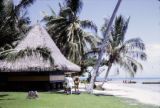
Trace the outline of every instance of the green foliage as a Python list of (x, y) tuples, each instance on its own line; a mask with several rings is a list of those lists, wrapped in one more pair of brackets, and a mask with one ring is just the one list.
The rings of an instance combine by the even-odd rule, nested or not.
[(82, 0), (65, 0), (65, 6), (71, 8), (72, 11), (76, 14), (81, 12), (83, 5), (83, 4)]
[(0, 14), (2, 12), (4, 5), (3, 6), (3, 1), (1, 0), (0, 3)]
[(21, 0), (20, 2), (16, 7), (20, 9), (21, 7), (23, 9), (28, 7), (33, 4), (36, 0)]
[[(128, 71), (133, 78), (138, 69), (142, 69), (142, 65), (136, 60), (138, 59), (145, 60), (147, 59), (145, 51), (145, 45), (141, 39), (140, 38), (136, 38), (130, 39), (125, 41), (125, 35), (128, 27), (129, 19), (129, 17), (126, 21), (123, 16), (121, 16), (121, 15), (117, 17), (113, 26), (110, 34), (108, 37), (106, 49), (106, 51), (108, 59), (106, 62), (104, 62), (108, 67), (109, 68), (107, 73), (106, 76), (107, 78), (108, 74), (108, 73), (113, 64), (117, 64), (119, 65)], [(108, 21), (106, 20), (104, 25), (102, 28), (102, 34), (105, 34), (106, 28), (108, 24)]]
[(37, 47), (36, 49), (28, 48), (27, 48), (23, 50), (18, 51), (18, 52), (14, 50), (7, 50), (0, 53), (0, 59), (5, 59), (9, 61), (15, 61), (20, 58), (24, 58), (25, 56), (29, 56), (27, 57), (31, 56), (36, 55), (34, 56), (39, 55), (42, 57), (43, 57), (44, 60), (49, 60), (51, 64), (54, 64), (54, 61), (52, 57), (51, 58), (51, 53), (49, 49), (47, 48)]
[(27, 13), (27, 10), (23, 8), (28, 7), (30, 3), (34, 3), (32, 2), (36, 0), (21, 0), (20, 3), (21, 4), (15, 5), (12, 0), (1, 0), (0, 3), (0, 34), (0, 47), (4, 47), (7, 43), (8, 44), (14, 47), (15, 46), (16, 46), (17, 41), (24, 37), (24, 34), (29, 30), (30, 26), (29, 27), (30, 21), (29, 17), (26, 17)]
[(84, 66), (86, 67), (90, 66), (94, 66), (96, 64), (97, 58), (95, 57), (88, 57), (90, 58), (86, 58), (84, 61)]
[(84, 32), (83, 28), (87, 28), (91, 29), (95, 31), (95, 33), (97, 32), (97, 28), (95, 24), (91, 21), (87, 20), (80, 20), (78, 15), (77, 14), (78, 12), (79, 14), (82, 8), (82, 4), (83, 4), (81, 0), (65, 0), (64, 4), (62, 6), (60, 3), (60, 10), (59, 15), (56, 15), (52, 8), (51, 10), (53, 15), (49, 16), (45, 16), (43, 20), (44, 22), (45, 20), (48, 31), (58, 47), (59, 47), (62, 53), (70, 60), (75, 63), (82, 65), (81, 60), (82, 60), (85, 53), (88, 48), (87, 46), (92, 47), (90, 48), (96, 47), (98, 42), (98, 38), (89, 33), (85, 32)]

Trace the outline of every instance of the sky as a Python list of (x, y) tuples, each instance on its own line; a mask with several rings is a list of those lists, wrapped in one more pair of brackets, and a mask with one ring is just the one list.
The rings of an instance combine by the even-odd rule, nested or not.
[[(143, 40), (146, 46), (146, 52), (148, 57), (147, 61), (143, 62), (142, 61), (143, 67), (144, 67), (142, 72), (138, 72), (136, 76), (139, 77), (144, 77), (142, 76), (151, 77), (160, 77), (160, 2), (157, 1), (159, 0), (122, 0), (122, 2), (118, 11), (117, 15), (122, 15), (126, 18), (130, 17), (130, 20), (128, 30), (126, 34), (126, 40), (129, 39), (139, 37)], [(80, 15), (79, 14), (80, 19), (88, 19), (93, 21), (98, 27), (100, 30), (100, 28), (104, 22), (104, 18), (110, 18), (111, 15), (116, 4), (118, 0), (83, 0), (83, 8)], [(45, 13), (49, 15), (50, 15), (50, 11), (49, 7), (51, 7), (55, 10), (56, 14), (59, 10), (59, 2), (63, 3), (63, 0), (37, 0), (32, 6), (28, 8), (28, 13), (31, 19), (33, 25), (36, 24), (37, 20), (41, 20)], [(115, 68), (113, 68), (111, 73), (115, 73)], [(19, 2), (19, 0), (14, 0), (15, 4)], [(98, 31), (98, 35), (101, 35), (100, 31), (99, 33)]]

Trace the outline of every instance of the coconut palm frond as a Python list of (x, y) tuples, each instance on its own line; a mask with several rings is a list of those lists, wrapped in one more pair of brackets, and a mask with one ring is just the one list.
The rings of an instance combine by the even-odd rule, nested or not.
[(82, 62), (84, 62), (84, 66), (88, 67), (89, 66), (94, 66), (96, 64), (97, 58), (95, 57), (92, 58), (90, 57), (86, 59)]
[(4, 6), (3, 0), (1, 0), (0, 3), (0, 14), (3, 10)]
[(27, 56), (27, 57), (37, 55), (41, 55), (39, 56), (43, 57), (44, 60), (49, 60), (52, 65), (54, 62), (53, 58), (51, 57), (51, 53), (48, 48), (37, 47), (36, 49), (28, 48), (27, 48), (23, 50), (21, 50), (17, 52), (14, 50), (8, 51), (3, 53), (2, 56), (3, 58), (9, 61), (16, 61), (18, 59), (23, 58)]
[(26, 17), (26, 16), (28, 13), (26, 10), (20, 18), (19, 21), (19, 26), (22, 26), (23, 24), (27, 24), (27, 25), (31, 23), (29, 22), (31, 22), (29, 17)]
[(15, 7), (19, 9), (22, 8), (26, 8), (32, 5), (36, 0), (21, 0), (20, 3)]
[(127, 60), (124, 60), (124, 58), (122, 59), (123, 58), (119, 58), (118, 64), (122, 67), (129, 73), (131, 77), (135, 77), (134, 76), (137, 71), (134, 71), (132, 64), (133, 63)]
[(141, 70), (143, 70), (143, 67), (141, 63), (140, 63), (132, 57), (125, 55), (123, 56), (118, 58), (118, 61), (117, 59), (116, 64), (118, 64), (126, 70), (127, 70), (127, 73), (128, 71), (131, 76), (131, 77), (135, 77), (133, 76), (137, 73), (138, 69)]
[[(4, 47), (5, 44), (9, 44), (11, 45), (15, 42), (16, 42), (21, 39), (24, 35), (29, 29), (30, 27), (29, 25), (30, 21), (29, 17), (25, 16), (27, 15), (27, 12), (22, 5), (24, 2), (26, 0), (21, 0), (19, 5), (14, 5), (13, 0), (0, 0), (4, 3), (3, 8), (1, 13), (0, 11), (0, 47)], [(23, 1), (23, 3), (21, 2)], [(25, 3), (24, 5), (26, 5)]]
[(106, 32), (109, 21), (108, 19), (104, 19), (104, 23), (102, 27), (101, 26), (101, 30), (103, 38), (106, 36), (107, 34), (107, 38), (108, 40), (109, 38), (108, 39), (109, 34), (108, 36), (107, 33), (107, 30)]
[(95, 25), (92, 21), (86, 20), (82, 20), (84, 21), (80, 21), (81, 27), (84, 28), (88, 28), (93, 29), (96, 34), (97, 32), (97, 28), (96, 23)]
[(133, 51), (135, 50), (130, 51), (126, 51), (128, 50), (122, 52), (126, 54), (124, 55), (127, 55), (133, 58), (137, 58), (143, 60), (147, 60), (147, 56), (145, 52), (141, 51), (136, 51), (138, 50)]
[(50, 25), (62, 23), (66, 21), (66, 19), (62, 17), (55, 17), (57, 18), (52, 18), (50, 21), (50, 18), (47, 24), (48, 25)]
[(92, 35), (92, 34), (85, 32), (83, 33), (85, 34), (83, 34), (86, 41), (87, 42), (91, 44), (91, 48), (96, 48), (99, 42), (100, 44), (101, 40), (99, 39), (100, 38)]
[(100, 49), (98, 48), (92, 48), (91, 50), (87, 50), (85, 53), (85, 56), (87, 56), (91, 54), (93, 55), (97, 55), (100, 51)]
[(60, 16), (65, 18), (69, 20), (72, 20), (72, 18), (76, 18), (74, 14), (74, 13), (70, 7), (65, 7), (61, 9), (59, 15)]
[(70, 7), (73, 12), (77, 14), (81, 12), (83, 5), (83, 4), (82, 0), (65, 0), (65, 3), (67, 7)]
[(129, 22), (129, 18), (130, 19), (129, 17), (127, 20), (124, 19), (122, 15), (121, 15), (116, 18), (114, 26), (113, 25), (111, 33), (112, 35), (113, 41), (115, 42), (115, 46), (117, 46), (124, 41), (125, 35), (126, 34)]
[[(128, 62), (130, 62), (132, 67), (135, 72), (137, 72), (138, 69), (143, 70), (143, 68), (142, 64), (138, 62), (138, 61), (131, 57), (127, 56), (125, 56)], [(137, 69), (134, 69), (135, 68)]]
[(82, 3), (82, 1), (80, 0), (65, 0), (64, 4), (63, 5), (59, 4), (60, 8), (60, 12), (59, 12), (58, 16), (53, 15), (45, 17), (44, 20), (46, 23), (47, 29), (49, 32), (52, 38), (60, 49), (63, 54), (69, 59), (73, 62), (78, 63), (76, 64), (81, 64), (81, 60), (86, 50), (85, 49), (87, 48), (86, 45), (91, 46), (96, 46), (96, 43), (94, 42), (94, 38), (90, 37), (92, 35), (85, 34), (83, 30), (83, 26), (84, 28), (88, 28), (97, 32), (97, 30), (96, 25), (92, 22), (87, 20), (81, 21), (79, 18), (79, 16), (77, 16), (81, 9)]
[(81, 59), (81, 54), (78, 50), (78, 44), (76, 43), (72, 43), (71, 41), (68, 47), (68, 48), (72, 49), (71, 50), (67, 52), (68, 57), (70, 60), (76, 62), (74, 63), (79, 63), (81, 61), (74, 61), (77, 60)]
[(123, 43), (124, 47), (128, 48), (128, 50), (131, 50), (136, 48), (141, 50), (145, 50), (145, 45), (141, 39), (139, 38), (135, 38), (131, 39), (125, 42), (124, 41), (124, 45)]
[(54, 10), (50, 5), (49, 7), (52, 14), (52, 16), (56, 16), (56, 14)]
[(51, 16), (45, 15), (41, 21), (43, 22), (47, 22), (51, 20), (56, 18), (57, 17), (53, 15)]
[(3, 60), (7, 58), (8, 54), (9, 54), (14, 51), (16, 51), (12, 49), (6, 50), (2, 49), (4, 50), (0, 52), (0, 60)]

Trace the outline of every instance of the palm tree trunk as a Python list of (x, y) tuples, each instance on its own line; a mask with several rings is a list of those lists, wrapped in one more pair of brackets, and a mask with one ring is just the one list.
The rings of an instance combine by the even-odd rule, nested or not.
[(103, 81), (101, 85), (101, 88), (103, 86), (107, 79), (109, 73), (112, 66), (112, 65), (111, 63), (108, 67), (108, 68)]
[(106, 42), (107, 40), (107, 36), (111, 28), (111, 26), (115, 17), (116, 14), (120, 5), (122, 0), (118, 0), (118, 1), (112, 15), (109, 22), (106, 32), (104, 39), (103, 43), (102, 41), (102, 46), (99, 53), (98, 60), (94, 69), (94, 71), (92, 75), (91, 82), (90, 80), (90, 85), (88, 91), (89, 93), (93, 93), (93, 88), (96, 77), (98, 73), (99, 68), (101, 63), (103, 54), (105, 47)]

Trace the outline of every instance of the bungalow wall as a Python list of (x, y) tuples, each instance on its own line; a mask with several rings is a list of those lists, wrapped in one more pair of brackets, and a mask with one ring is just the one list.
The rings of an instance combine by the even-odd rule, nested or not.
[(46, 72), (37, 72), (31, 71), (33, 72), (0, 72), (0, 91), (28, 91), (33, 90), (46, 91), (50, 90), (61, 89), (63, 88), (64, 76), (64, 72), (62, 71)]

